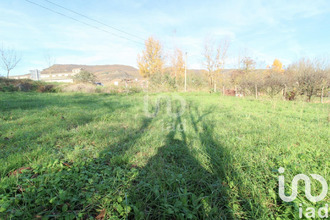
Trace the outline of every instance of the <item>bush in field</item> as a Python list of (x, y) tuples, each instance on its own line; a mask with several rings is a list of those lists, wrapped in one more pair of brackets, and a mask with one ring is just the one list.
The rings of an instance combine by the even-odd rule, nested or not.
[(5, 92), (13, 92), (17, 91), (26, 92), (35, 92), (35, 91), (44, 93), (45, 92), (57, 92), (57, 88), (54, 85), (43, 82), (30, 80), (31, 79), (14, 79), (0, 78), (0, 91)]
[[(188, 89), (195, 89), (200, 90), (203, 88), (208, 88), (209, 90), (209, 85), (208, 83), (206, 70), (205, 73), (201, 74), (196, 73), (192, 71), (190, 71), (186, 74), (188, 75), (187, 79)], [(180, 85), (183, 87), (184, 85), (184, 79), (183, 79)]]
[(85, 83), (95, 83), (96, 77), (93, 73), (86, 71), (82, 70), (84, 71), (82, 71), (77, 74), (73, 76), (73, 80), (76, 82)]
[(307, 95), (307, 101), (311, 101), (312, 96), (317, 95), (317, 93), (321, 91), (324, 92), (324, 88), (329, 88), (329, 67), (327, 63), (323, 60), (312, 60), (307, 58), (303, 58), (289, 66), (288, 71), (294, 76), (294, 80), (298, 88), (300, 95)]
[(18, 91), (18, 88), (13, 85), (7, 85), (9, 86), (5, 85), (4, 86), (0, 86), (0, 91), (7, 92), (13, 92)]
[(79, 83), (75, 84), (65, 85), (62, 89), (63, 92), (76, 92), (89, 93), (93, 93), (97, 92), (96, 88), (97, 88), (96, 86), (88, 83)]
[(282, 73), (274, 71), (271, 71), (270, 73), (265, 76), (263, 84), (264, 89), (267, 94), (272, 98), (276, 95), (280, 93), (284, 88), (285, 81), (285, 77)]
[(157, 90), (165, 90), (163, 91), (173, 90), (177, 88), (177, 86), (175, 78), (170, 75), (170, 74), (166, 72), (164, 73), (154, 73), (154, 74), (150, 76), (149, 81), (150, 82), (149, 86), (153, 86), (154, 87), (159, 89)]
[(42, 93), (49, 92), (56, 92), (58, 91), (55, 87), (54, 85), (42, 85), (38, 87), (37, 91)]
[(240, 86), (247, 94), (254, 95), (256, 99), (257, 98), (263, 85), (263, 73), (259, 71), (255, 70), (248, 72), (243, 75), (243, 79), (240, 85)]

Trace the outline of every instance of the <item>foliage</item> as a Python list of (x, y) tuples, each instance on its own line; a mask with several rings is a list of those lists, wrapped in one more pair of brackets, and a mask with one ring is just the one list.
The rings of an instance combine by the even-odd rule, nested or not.
[(85, 70), (84, 70), (80, 71), (80, 72), (76, 74), (72, 77), (75, 82), (86, 83), (95, 83), (96, 79), (96, 76), (92, 73)]
[(245, 57), (241, 60), (241, 70), (242, 70), (246, 73), (248, 73), (253, 70), (255, 69), (256, 65), (256, 63), (254, 59), (250, 57), (247, 56)]
[(212, 88), (216, 82), (217, 81), (221, 78), (220, 72), (224, 69), (225, 62), (227, 55), (229, 45), (229, 41), (225, 39), (218, 45), (217, 46), (215, 50), (214, 45), (210, 40), (206, 41), (204, 48), (204, 54), (203, 52), (204, 58), (204, 65), (207, 70), (208, 74), (209, 82), (210, 87)]
[(162, 73), (163, 72), (164, 62), (164, 58), (162, 52), (162, 47), (159, 41), (153, 38), (154, 37), (150, 37), (146, 40), (145, 45), (145, 49), (142, 53), (142, 55), (138, 55), (138, 59), (137, 59), (140, 75), (148, 79), (151, 75), (158, 73)]
[(171, 59), (171, 75), (175, 80), (175, 84), (176, 84), (178, 80), (182, 80), (184, 77), (185, 66), (185, 62), (184, 60), (182, 51), (180, 49), (176, 48), (173, 55)]
[(258, 95), (260, 87), (263, 83), (263, 76), (262, 72), (255, 69), (256, 62), (250, 57), (245, 56), (241, 61), (241, 65), (240, 63), (241, 69), (239, 70), (240, 74), (238, 76), (240, 77), (239, 82), (240, 82), (240, 86), (245, 92), (245, 94), (255, 95), (256, 98), (258, 98)]
[(283, 65), (281, 61), (279, 59), (275, 59), (273, 62), (272, 66), (272, 70), (276, 72), (279, 72), (280, 73), (284, 71), (283, 69)]
[[(179, 85), (179, 84), (177, 84), (175, 77), (170, 74), (166, 69), (164, 72), (165, 73), (156, 73), (152, 75), (151, 76), (149, 79), (149, 86), (148, 91), (153, 91), (157, 92), (162, 91), (172, 91), (176, 90)], [(178, 82), (180, 83), (180, 81)]]
[(28, 92), (35, 92), (35, 91), (44, 93), (45, 92), (58, 92), (59, 90), (57, 86), (44, 82), (39, 81), (35, 81), (28, 79), (20, 79), (22, 80), (16, 79), (9, 79), (0, 77), (0, 92), (13, 92), (17, 91)]
[(137, 86), (133, 86), (128, 88), (128, 93), (138, 93), (142, 92), (142, 88)]
[(303, 58), (289, 66), (284, 70), (281, 62), (277, 59), (275, 59), (271, 69), (264, 70), (260, 69), (255, 69), (255, 61), (251, 58), (246, 56), (239, 60), (239, 69), (232, 71), (229, 77), (229, 81), (232, 87), (244, 89), (245, 95), (255, 95), (257, 98), (259, 94), (267, 94), (272, 98), (282, 92), (283, 97), (290, 100), (296, 99), (299, 95), (303, 95), (307, 96), (307, 101), (311, 101), (312, 96), (317, 96), (321, 97), (321, 103), (326, 95), (330, 87), (329, 79), (330, 75), (330, 64), (328, 59), (313, 59)]
[[(278, 197), (278, 167), (285, 167), (286, 188), (289, 188), (294, 175), (301, 174), (317, 173), (330, 182), (329, 168), (328, 131), (328, 106), (312, 103), (240, 99), (204, 93), (168, 93), (149, 95), (151, 108), (155, 108), (155, 100), (159, 95), (182, 96), (188, 104), (184, 114), (177, 118), (169, 117), (165, 108), (160, 108), (155, 118), (147, 118), (143, 110), (145, 97), (139, 93), (133, 95), (41, 93), (2, 93), (0, 99), (0, 219), (93, 219), (100, 215), (107, 219), (298, 219), (298, 211), (299, 203), (316, 208), (330, 202), (328, 197), (323, 201), (315, 204), (306, 200), (302, 188), (296, 200), (291, 203), (285, 203)], [(173, 110), (180, 107), (173, 99)], [(317, 196), (316, 188), (312, 186), (312, 194)]]
[(307, 101), (311, 101), (311, 97), (314, 95), (324, 87), (329, 85), (330, 67), (318, 60), (312, 60), (307, 58), (303, 58), (289, 66), (288, 70), (293, 74), (300, 93), (307, 96)]
[(264, 87), (264, 89), (268, 95), (272, 98), (276, 95), (280, 93), (284, 88), (285, 82), (285, 78), (283, 74), (282, 73), (275, 70), (276, 71), (272, 71), (264, 77), (264, 82), (262, 86)]

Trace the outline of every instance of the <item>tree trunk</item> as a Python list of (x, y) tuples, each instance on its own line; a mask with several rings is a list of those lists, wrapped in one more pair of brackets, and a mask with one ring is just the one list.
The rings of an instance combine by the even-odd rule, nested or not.
[(225, 93), (225, 87), (224, 84), (222, 89), (223, 91), (222, 92), (224, 97)]
[(214, 91), (216, 94), (216, 83), (214, 83)]
[(256, 84), (255, 87), (255, 98), (258, 99), (258, 88)]
[(177, 84), (177, 74), (175, 70), (175, 87)]
[(8, 69), (7, 73), (7, 77), (9, 80), (9, 75), (10, 71)]
[(313, 95), (314, 90), (312, 87), (308, 92), (310, 93), (307, 93), (308, 98), (308, 102), (311, 102), (311, 98)]
[(324, 90), (324, 86), (322, 86), (321, 95), (321, 103), (323, 103)]

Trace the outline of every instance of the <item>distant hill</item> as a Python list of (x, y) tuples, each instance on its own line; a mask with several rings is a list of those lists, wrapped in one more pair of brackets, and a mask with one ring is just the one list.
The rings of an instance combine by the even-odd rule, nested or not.
[[(94, 73), (100, 82), (104, 83), (109, 82), (113, 80), (124, 79), (143, 79), (139, 73), (138, 69), (131, 66), (125, 65), (88, 65), (66, 64), (56, 64), (52, 66), (41, 71), (41, 74), (45, 74), (68, 73), (72, 73), (73, 69), (81, 68), (84, 70)], [(188, 69), (187, 72), (188, 75), (194, 75), (201, 76), (206, 74), (206, 70), (200, 69)], [(223, 74), (228, 75), (232, 74), (236, 69), (225, 69), (221, 71)], [(168, 67), (167, 71), (171, 71)]]
[(80, 68), (87, 71), (94, 73), (100, 81), (104, 82), (109, 81), (116, 79), (130, 78), (133, 79), (138, 78), (138, 79), (142, 78), (137, 69), (131, 66), (125, 65), (87, 65), (67, 64), (56, 64), (52, 66), (41, 71), (41, 74), (45, 74), (66, 73), (71, 73), (73, 69)]

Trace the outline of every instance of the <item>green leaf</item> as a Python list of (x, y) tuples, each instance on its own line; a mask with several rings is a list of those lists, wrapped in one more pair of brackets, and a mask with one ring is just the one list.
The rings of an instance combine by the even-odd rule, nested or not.
[(62, 207), (62, 211), (65, 212), (69, 209), (68, 208), (67, 204), (64, 204)]

